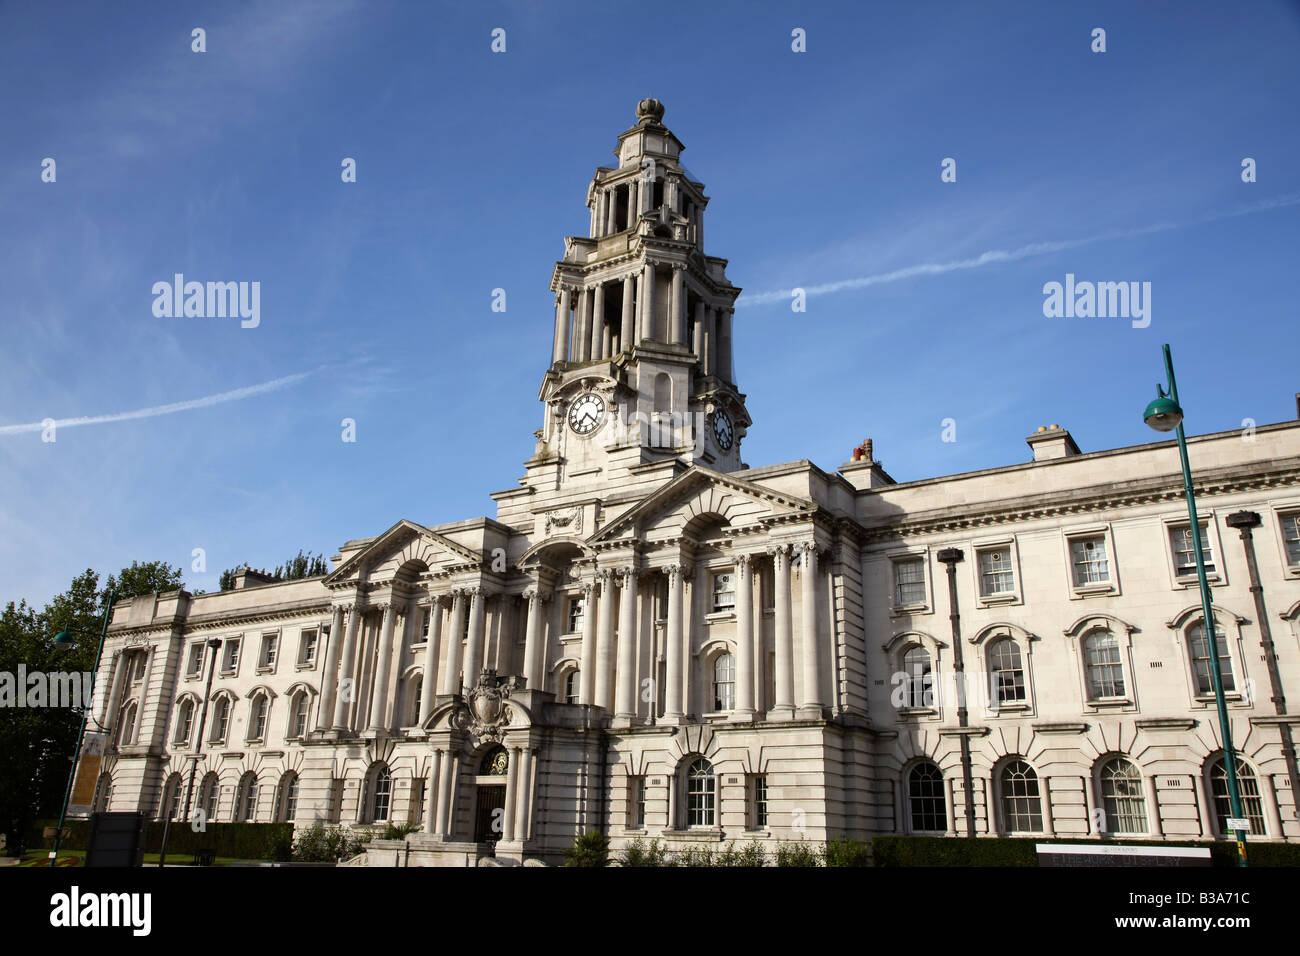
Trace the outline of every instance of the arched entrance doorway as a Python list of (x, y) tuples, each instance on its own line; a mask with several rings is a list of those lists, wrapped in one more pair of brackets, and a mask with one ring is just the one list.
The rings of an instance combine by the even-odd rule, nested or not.
[(475, 841), (481, 843), (495, 843), (500, 840), (503, 832), (508, 764), (508, 754), (502, 746), (496, 746), (487, 751), (481, 760), (475, 780)]

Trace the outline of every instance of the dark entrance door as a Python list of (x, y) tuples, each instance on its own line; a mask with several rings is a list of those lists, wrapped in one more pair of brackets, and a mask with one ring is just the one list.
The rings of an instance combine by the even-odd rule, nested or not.
[(477, 786), (475, 836), (476, 842), (496, 842), (501, 839), (504, 823), (504, 809), (506, 786), (499, 784), (481, 784)]

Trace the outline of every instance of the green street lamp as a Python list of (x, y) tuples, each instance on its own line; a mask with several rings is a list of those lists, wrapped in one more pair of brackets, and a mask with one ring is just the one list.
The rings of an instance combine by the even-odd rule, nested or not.
[[(1238, 825), (1243, 821), (1235, 757), (1221, 675), (1217, 630), (1207, 578), (1198, 517), (1195, 502), (1183, 423), (1183, 411), (1178, 401), (1178, 395), (1169, 345), (1164, 344), (1163, 353), (1167, 376), (1168, 393), (1157, 385), (1158, 396), (1147, 405), (1143, 420), (1153, 429), (1160, 432), (1175, 430), (1180, 457), (1202, 606), (1203, 620), (1207, 643), (1211, 678), (1216, 701), (1223, 745), (1232, 816)], [(1246, 847), (1247, 830), (1237, 826), (1231, 826), (1235, 833), (1238, 867), (1248, 867)]]
[[(82, 713), (78, 736), (61, 811), (59, 823), (54, 839), (54, 845), (49, 855), (49, 867), (55, 866), (62, 836), (72, 789), (79, 764), (87, 720), (93, 705), (93, 693), (94, 681), (99, 669), (105, 640), (112, 613), (115, 597), (115, 591), (111, 589), (106, 593), (103, 626), (99, 637), (95, 665), (91, 673), (91, 685), (86, 695), (87, 699), (83, 700)], [(53, 642), (57, 647), (64, 648), (75, 643), (76, 637), (73, 632), (64, 631), (57, 634)]]

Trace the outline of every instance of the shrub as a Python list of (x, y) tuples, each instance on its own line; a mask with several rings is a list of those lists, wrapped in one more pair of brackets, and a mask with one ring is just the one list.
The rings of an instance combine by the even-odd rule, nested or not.
[(821, 865), (822, 848), (818, 845), (800, 840), (792, 842), (786, 841), (778, 841), (776, 856), (776, 867), (816, 867)]
[(389, 823), (385, 829), (381, 838), (387, 840), (399, 840), (404, 838), (408, 834), (416, 831), (419, 829), (416, 825), (408, 823), (397, 824)]
[(756, 840), (752, 840), (742, 848), (737, 849), (734, 841), (729, 842), (724, 850), (717, 854), (714, 865), (726, 867), (760, 867), (766, 864), (766, 856), (761, 844)]
[(362, 851), (365, 842), (345, 827), (327, 827), (317, 824), (300, 832), (293, 846), (292, 859), (301, 862), (334, 862), (353, 857)]
[(867, 867), (872, 865), (871, 850), (870, 844), (851, 840), (847, 839), (829, 841), (826, 845), (824, 855), (826, 867)]
[(638, 837), (626, 846), (622, 860), (622, 865), (629, 867), (660, 867), (673, 865), (669, 859), (667, 849), (661, 845), (657, 839), (652, 839), (647, 843)]
[(564, 851), (565, 865), (573, 867), (607, 867), (609, 850), (607, 835), (598, 831), (589, 831), (579, 835), (572, 846)]
[(713, 848), (708, 846), (692, 846), (679, 851), (675, 854), (675, 865), (691, 867), (708, 867), (716, 865), (721, 865), (719, 861), (715, 861), (715, 856)]

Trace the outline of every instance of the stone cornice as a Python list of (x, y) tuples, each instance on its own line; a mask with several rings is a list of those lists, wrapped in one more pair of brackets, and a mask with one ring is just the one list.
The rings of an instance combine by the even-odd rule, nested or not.
[(323, 595), (317, 599), (289, 604), (238, 609), (227, 612), (195, 615), (182, 619), (169, 619), (165, 622), (148, 622), (136, 625), (111, 625), (108, 632), (108, 638), (130, 635), (141, 635), (155, 632), (155, 636), (164, 639), (176, 632), (187, 634), (197, 631), (221, 629), (244, 624), (263, 622), (278, 622), (287, 619), (331, 614), (333, 607), (329, 595)]

